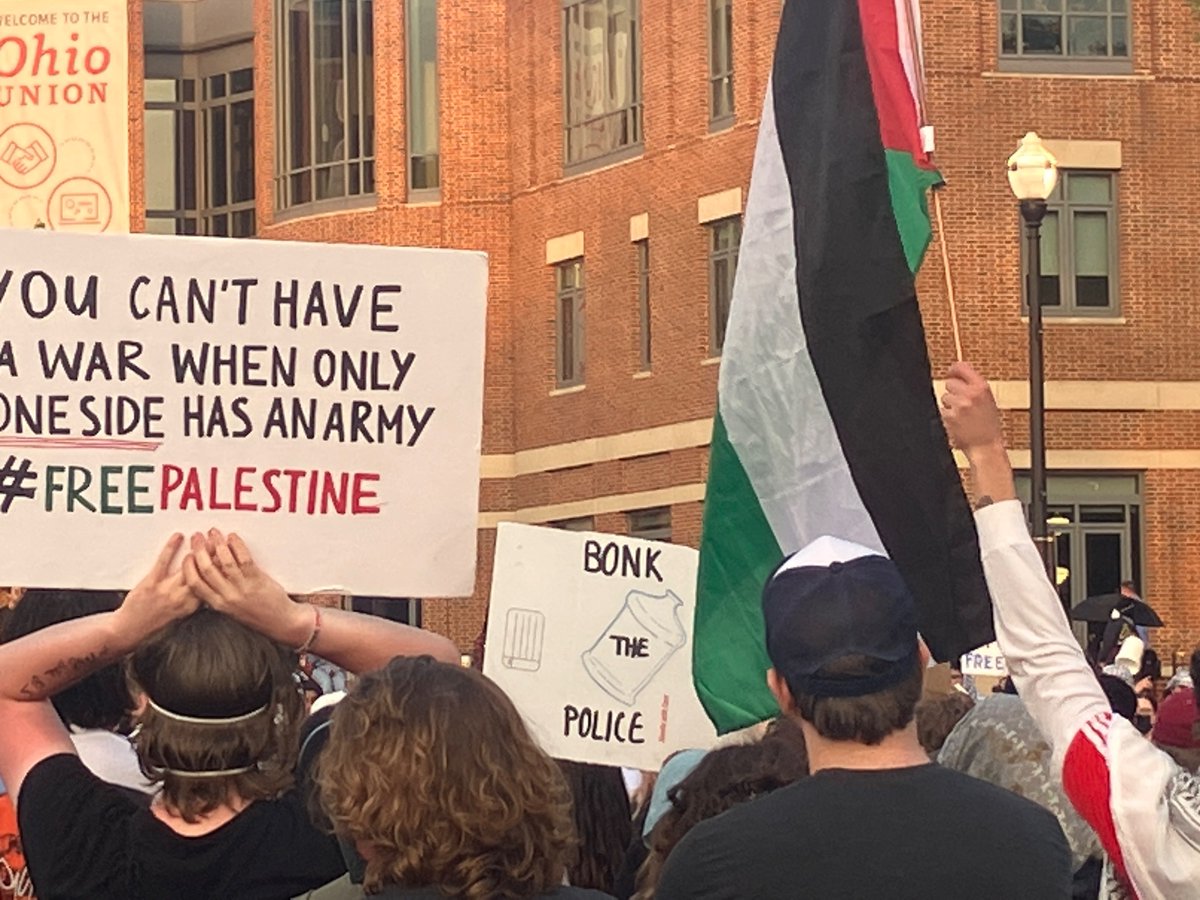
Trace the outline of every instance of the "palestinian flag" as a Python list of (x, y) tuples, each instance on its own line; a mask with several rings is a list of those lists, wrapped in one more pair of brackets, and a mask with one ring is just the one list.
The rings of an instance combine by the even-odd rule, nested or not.
[(992, 640), (991, 611), (972, 517), (939, 415), (913, 279), (932, 236), (925, 195), (940, 179), (921, 143), (919, 21), (906, 0), (787, 0), (755, 159), (735, 289), (723, 353), (703, 525), (694, 646), (694, 675), (699, 696), (720, 733), (750, 725), (778, 713), (763, 679), (768, 666), (760, 601), (763, 584), (780, 560), (825, 533), (875, 548), (895, 559), (918, 603), (922, 633), (935, 658), (948, 660)]

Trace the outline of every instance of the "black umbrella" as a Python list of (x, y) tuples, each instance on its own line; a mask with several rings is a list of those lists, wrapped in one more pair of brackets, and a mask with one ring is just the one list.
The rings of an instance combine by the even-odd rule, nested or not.
[(1148, 627), (1161, 627), (1163, 622), (1156, 612), (1144, 601), (1117, 593), (1089, 596), (1072, 609), (1070, 618), (1076, 621), (1103, 623), (1111, 621), (1115, 610), (1118, 616), (1129, 620), (1132, 624)]

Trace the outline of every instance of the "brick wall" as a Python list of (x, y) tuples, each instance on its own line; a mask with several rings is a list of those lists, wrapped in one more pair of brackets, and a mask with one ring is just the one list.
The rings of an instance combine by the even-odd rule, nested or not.
[[(378, 195), (375, 209), (276, 222), (273, 206), (274, 113), (272, 99), (271, 1), (256, 0), (259, 216), (265, 237), (480, 248), (491, 255), (484, 451), (503, 454), (703, 418), (712, 413), (717, 373), (709, 348), (707, 230), (696, 221), (699, 196), (748, 185), (758, 117), (771, 62), (779, 5), (773, 0), (735, 3), (735, 123), (711, 134), (708, 114), (707, 5), (697, 0), (642, 0), (644, 151), (638, 158), (570, 177), (563, 175), (561, 4), (537, 0), (442, 5), (439, 49), (443, 198), (438, 206), (409, 206), (405, 196), (403, 0), (376, 0)], [(1120, 140), (1125, 162), (1119, 177), (1121, 324), (1047, 324), (1046, 359), (1050, 379), (1200, 380), (1200, 306), (1190, 296), (1200, 277), (1200, 219), (1189, 214), (1200, 194), (1200, 47), (1184, 0), (1150, 0), (1132, 5), (1133, 75), (1101, 78), (1033, 77), (997, 73), (996, 9), (992, 0), (925, 0), (929, 115), (938, 128), (938, 161), (947, 179), (944, 208), (966, 353), (995, 378), (1020, 379), (1027, 373), (1026, 328), (1019, 315), (1018, 219), (1002, 165), (1027, 129), (1051, 138)], [(1164, 645), (1188, 644), (1188, 624), (1200, 617), (1200, 470), (1151, 469), (1145, 478), (1145, 589), (1172, 624), (1163, 634)], [(698, 448), (484, 481), (481, 510), (496, 513), (704, 482), (707, 451)], [(1047, 443), (1054, 449), (1195, 449), (1200, 447), (1200, 412), (1050, 412)], [(585, 233), (586, 385), (582, 391), (555, 395), (555, 275), (544, 259), (547, 239), (577, 231)], [(425, 620), (467, 649), (481, 627), (495, 531), (482, 529), (477, 586), (473, 599), (428, 602)], [(653, 358), (651, 377), (638, 378), (638, 296), (628, 219), (649, 213)], [(954, 355), (940, 264), (934, 256), (918, 280), (934, 370), (942, 371)], [(694, 545), (699, 541), (701, 503), (672, 506), (674, 539)], [(1013, 447), (1027, 446), (1027, 415), (1005, 416)], [(597, 529), (622, 533), (628, 528), (623, 513), (598, 514)]]

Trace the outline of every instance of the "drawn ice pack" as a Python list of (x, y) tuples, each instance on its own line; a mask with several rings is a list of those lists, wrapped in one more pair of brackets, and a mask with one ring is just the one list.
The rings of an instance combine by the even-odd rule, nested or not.
[(616, 700), (628, 706), (634, 705), (639, 695), (678, 650), (686, 644), (687, 637), (678, 613), (684, 602), (672, 590), (660, 595), (634, 590), (628, 594), (621, 610), (592, 646), (581, 655), (582, 664), (594, 683)]

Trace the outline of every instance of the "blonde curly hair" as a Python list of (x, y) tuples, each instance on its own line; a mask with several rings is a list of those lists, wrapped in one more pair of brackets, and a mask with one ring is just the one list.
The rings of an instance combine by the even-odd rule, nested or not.
[(557, 766), (535, 743), (510, 700), (496, 685), (476, 671), (423, 658), (396, 658), (384, 669), (364, 676), (333, 713), (330, 740), (318, 763), (316, 777), (320, 802), (337, 831), (355, 842), (367, 860), (364, 888), (369, 894), (393, 884), (415, 887), (434, 886), (453, 896), (477, 900), (488, 898), (527, 898), (559, 887), (576, 847), (568, 788)]

